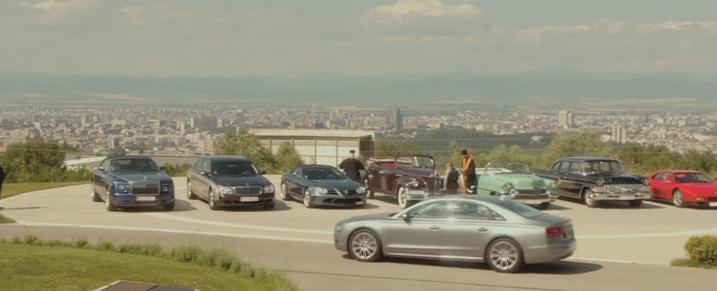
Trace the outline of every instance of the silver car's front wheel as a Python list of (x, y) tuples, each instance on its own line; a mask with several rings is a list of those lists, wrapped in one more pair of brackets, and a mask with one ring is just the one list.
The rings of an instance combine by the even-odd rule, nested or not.
[(517, 271), (522, 267), (523, 263), (522, 253), (518, 244), (514, 240), (502, 238), (504, 239), (499, 239), (491, 243), (488, 248), (487, 257), (487, 262), (492, 269), (498, 272), (512, 273)]
[(379, 238), (373, 231), (367, 230), (359, 230), (353, 234), (349, 240), (349, 252), (352, 257), (360, 261), (377, 261), (381, 256), (381, 244)]
[(404, 187), (400, 187), (397, 194), (397, 201), (400, 208), (402, 209), (406, 208), (408, 201), (407, 193), (407, 189)]

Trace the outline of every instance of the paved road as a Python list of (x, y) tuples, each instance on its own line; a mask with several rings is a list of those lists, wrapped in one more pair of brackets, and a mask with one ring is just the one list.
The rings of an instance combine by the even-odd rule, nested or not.
[[(413, 289), (475, 290), (477, 286), (492, 290), (653, 290), (715, 290), (714, 271), (663, 267), (670, 259), (684, 256), (682, 246), (689, 235), (717, 233), (717, 210), (679, 209), (656, 203), (648, 203), (643, 209), (632, 209), (615, 205), (602, 209), (588, 209), (580, 204), (560, 200), (549, 212), (573, 219), (578, 238), (578, 251), (570, 261), (530, 267), (525, 274), (507, 275), (494, 273), (482, 264), (459, 264), (398, 260), (369, 264), (352, 261), (333, 249), (331, 242), (332, 227), (337, 220), (353, 215), (396, 211), (397, 207), (387, 198), (372, 200), (364, 209), (307, 209), (297, 202), (279, 202), (275, 210), (246, 209), (226, 211), (210, 211), (204, 202), (184, 199), (184, 179), (176, 179), (179, 199), (176, 212), (138, 210), (112, 213), (105, 212), (102, 204), (90, 202), (88, 186), (76, 186), (24, 194), (0, 202), (4, 214), (19, 221), (20, 225), (0, 227), (0, 236), (7, 237), (30, 233), (49, 238), (84, 238), (92, 240), (145, 241), (165, 244), (192, 243), (233, 248), (244, 257), (270, 267), (285, 270), (305, 290), (402, 290)], [(616, 262), (637, 262), (636, 266)], [(269, 177), (276, 182), (277, 177)]]

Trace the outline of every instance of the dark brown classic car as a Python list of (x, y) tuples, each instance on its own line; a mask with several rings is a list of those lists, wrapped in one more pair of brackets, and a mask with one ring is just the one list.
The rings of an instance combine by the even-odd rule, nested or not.
[(412, 156), (405, 156), (390, 158), (372, 158), (368, 162), (367, 172), (365, 180), (365, 184), (368, 191), (368, 198), (373, 198), (374, 192), (382, 193), (394, 196), (401, 208), (405, 208), (410, 205), (425, 200), (434, 195), (440, 194), (441, 185), (442, 181), (436, 171), (433, 158), (431, 156), (417, 155)]

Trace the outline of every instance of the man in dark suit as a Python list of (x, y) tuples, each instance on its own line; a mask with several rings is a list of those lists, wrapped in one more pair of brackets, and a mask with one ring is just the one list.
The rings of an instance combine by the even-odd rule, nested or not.
[(339, 164), (339, 168), (343, 170), (346, 175), (351, 179), (358, 182), (362, 182), (361, 179), (361, 170), (365, 170), (364, 166), (360, 160), (356, 159), (355, 154), (355, 150), (350, 151), (352, 157), (344, 160)]

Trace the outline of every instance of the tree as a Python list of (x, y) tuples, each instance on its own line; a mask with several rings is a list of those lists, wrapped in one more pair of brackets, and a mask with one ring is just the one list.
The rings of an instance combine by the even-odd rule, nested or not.
[(253, 161), (256, 166), (263, 170), (270, 172), (275, 172), (277, 167), (277, 162), (271, 151), (262, 145), (258, 137), (245, 131), (237, 133), (227, 133), (224, 135), (215, 139), (213, 143), (215, 152), (218, 154), (229, 155), (236, 155), (243, 156)]
[(410, 155), (421, 154), (422, 152), (421, 148), (418, 144), (396, 142), (378, 141), (375, 146), (374, 153), (375, 156), (387, 156), (394, 157), (392, 156)]
[(277, 163), (277, 167), (276, 170), (279, 174), (293, 169), (302, 164), (304, 164), (299, 154), (296, 150), (291, 144), (287, 142), (280, 145), (276, 154), (275, 159)]
[(611, 145), (602, 141), (600, 135), (596, 133), (585, 133), (571, 132), (569, 133), (562, 133), (555, 136), (543, 155), (541, 167), (548, 167), (555, 161), (564, 156), (590, 156), (609, 157), (613, 155), (615, 151)]
[(41, 182), (89, 180), (89, 171), (85, 170), (81, 171), (67, 171), (63, 164), (67, 151), (74, 151), (73, 148), (53, 142), (40, 139), (34, 139), (26, 143), (10, 145), (4, 159), (4, 164), (7, 174), (6, 179), (11, 182)]

